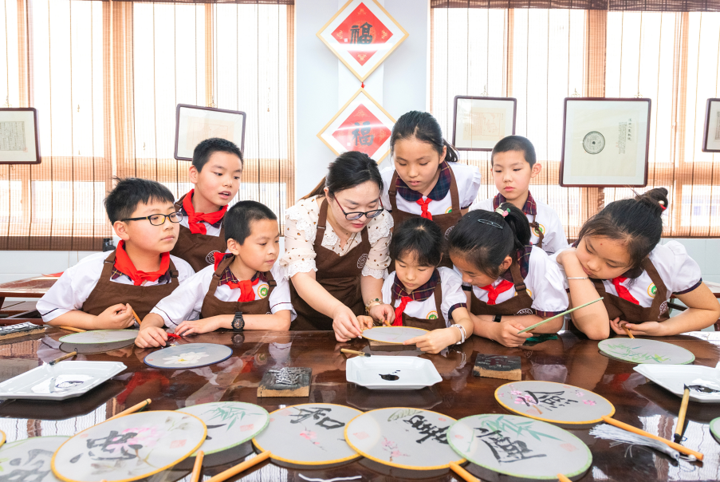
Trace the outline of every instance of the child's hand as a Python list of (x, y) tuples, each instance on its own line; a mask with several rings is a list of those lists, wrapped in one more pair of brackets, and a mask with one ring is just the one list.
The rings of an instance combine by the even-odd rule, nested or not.
[(135, 319), (132, 313), (132, 307), (128, 304), (118, 303), (107, 308), (97, 316), (97, 322), (98, 326), (94, 329), (124, 329), (133, 326), (135, 322)]
[(374, 321), (372, 317), (364, 315), (358, 315), (357, 318), (363, 330), (371, 328), (374, 326)]
[(503, 320), (492, 327), (492, 339), (507, 347), (517, 347), (523, 345), (526, 339), (533, 336), (531, 333), (516, 334), (525, 328), (525, 327), (518, 323), (511, 321), (507, 321)]
[(402, 344), (407, 345), (416, 345), (417, 348), (424, 352), (435, 354), (452, 344), (454, 344), (461, 340), (461, 332), (456, 328), (451, 327), (447, 328), (434, 330), (424, 335), (407, 340)]
[(168, 336), (164, 329), (156, 326), (149, 326), (145, 328), (141, 328), (135, 340), (135, 344), (140, 348), (145, 348), (166, 346), (166, 343)]
[(192, 334), (198, 334), (207, 333), (218, 329), (216, 320), (208, 319), (204, 319), (202, 320), (184, 321), (176, 328), (175, 333), (180, 336), (186, 336)]
[(643, 335), (644, 336), (665, 336), (662, 323), (651, 321), (645, 322), (638, 324), (629, 323), (618, 318), (611, 320), (610, 323), (613, 330), (617, 334), (627, 336), (627, 334), (624, 327), (635, 336)]
[(383, 325), (387, 326), (392, 324), (395, 318), (394, 310), (391, 305), (387, 304), (376, 304), (369, 309), (369, 315), (373, 318), (383, 323)]
[(341, 304), (333, 314), (333, 328), (337, 342), (345, 342), (353, 338), (360, 336), (362, 332), (362, 328), (357, 318), (350, 308)]
[(576, 248), (572, 247), (565, 249), (559, 253), (556, 259), (559, 264), (563, 266), (569, 261), (578, 261), (576, 253)]

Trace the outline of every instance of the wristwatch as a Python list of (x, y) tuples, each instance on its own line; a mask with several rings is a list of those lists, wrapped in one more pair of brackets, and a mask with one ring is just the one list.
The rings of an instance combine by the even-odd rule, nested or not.
[(502, 316), (501, 314), (495, 314), (493, 320), (493, 321), (497, 323), (501, 322)]
[(244, 329), (245, 323), (243, 317), (243, 313), (241, 312), (236, 312), (231, 324), (233, 331), (238, 332), (242, 332)]

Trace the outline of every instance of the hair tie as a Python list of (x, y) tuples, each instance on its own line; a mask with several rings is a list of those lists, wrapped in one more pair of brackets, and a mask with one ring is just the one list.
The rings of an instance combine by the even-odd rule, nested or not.
[(663, 200), (659, 200), (658, 203), (663, 211), (665, 211), (667, 209)]
[(509, 213), (510, 212), (509, 209), (505, 210), (500, 207), (499, 207), (494, 211), (499, 214), (505, 218)]

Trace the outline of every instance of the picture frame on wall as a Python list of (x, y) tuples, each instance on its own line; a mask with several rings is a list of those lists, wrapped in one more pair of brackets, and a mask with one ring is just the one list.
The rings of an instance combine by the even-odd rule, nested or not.
[(409, 34), (388, 12), (377, 0), (349, 0), (338, 11), (322, 28), (316, 35), (360, 81), (366, 80), (372, 73), (400, 44), (406, 40)]
[(183, 104), (178, 104), (176, 110), (176, 125), (174, 157), (178, 160), (192, 160), (195, 147), (202, 141), (209, 138), (217, 137), (225, 139), (235, 143), (244, 154), (244, 145), (246, 116), (245, 112)]
[(592, 98), (570, 97), (564, 100), (564, 119), (559, 181), (562, 187), (643, 187), (647, 185), (650, 130), (651, 98)]
[(507, 136), (515, 134), (515, 129), (517, 106), (517, 99), (510, 98), (464, 96), (459, 95), (454, 98), (453, 132), (452, 143), (457, 151), (491, 151), (497, 142)]
[(720, 152), (720, 98), (709, 98), (707, 101), (702, 150), (704, 152)]
[(39, 144), (37, 110), (33, 108), (0, 108), (0, 164), (39, 164), (41, 160)]
[(317, 135), (336, 155), (352, 150), (363, 152), (380, 164), (390, 151), (390, 139), (393, 127), (396, 121), (385, 109), (361, 87), (323, 128)]

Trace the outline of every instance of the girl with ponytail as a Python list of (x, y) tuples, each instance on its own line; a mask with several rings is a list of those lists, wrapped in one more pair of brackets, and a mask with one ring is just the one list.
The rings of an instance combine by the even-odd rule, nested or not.
[[(510, 347), (521, 346), (533, 333), (518, 334), (522, 329), (566, 310), (568, 305), (568, 297), (562, 285), (562, 276), (559, 268), (542, 249), (531, 245), (531, 231), (526, 215), (511, 203), (503, 203), (495, 211), (475, 210), (464, 215), (449, 235), (449, 253), (455, 268), (462, 274), (463, 288), (467, 294), (474, 334), (488, 338)], [(562, 319), (557, 319), (538, 327), (534, 333), (556, 333), (562, 326)]]
[(330, 164), (327, 175), (312, 192), (286, 211), (285, 252), (280, 264), (286, 268), (286, 276), (291, 279), (291, 300), (299, 318), (291, 325), (291, 330), (334, 330), (337, 340), (342, 342), (359, 336), (364, 328), (372, 326), (372, 318), (360, 315), (365, 312), (378, 320), (391, 320), (394, 311), (389, 305), (382, 303), (383, 276), (390, 261), (388, 250), (393, 224), (392, 217), (384, 210), (380, 199), (383, 183), (376, 163), (364, 153), (352, 151), (342, 154)]
[[(381, 172), (385, 188), (382, 197), (384, 205), (390, 210), (396, 226), (408, 218), (422, 217), (433, 221), (439, 225), (445, 238), (476, 198), (481, 181), (479, 168), (457, 163), (457, 154), (451, 145), (443, 139), (441, 129), (436, 119), (427, 112), (411, 111), (400, 117), (393, 127), (390, 143), (393, 165), (386, 168)], [(443, 265), (450, 266), (447, 258)]]
[[(626, 335), (626, 329), (632, 334), (650, 336), (667, 336), (689, 331), (701, 330), (713, 324), (720, 316), (720, 306), (708, 287), (702, 283), (701, 271), (697, 263), (689, 257), (684, 246), (676, 241), (670, 241), (663, 245), (658, 244), (662, 234), (662, 215), (669, 205), (667, 188), (655, 188), (633, 198), (612, 202), (582, 226), (576, 246), (555, 254), (557, 262), (564, 271), (572, 305), (577, 306), (602, 296), (603, 303), (597, 303), (573, 312), (572, 317), (575, 327), (594, 340), (603, 340), (613, 331), (620, 335)], [(668, 300), (674, 295), (689, 308), (677, 316), (669, 319)]]

